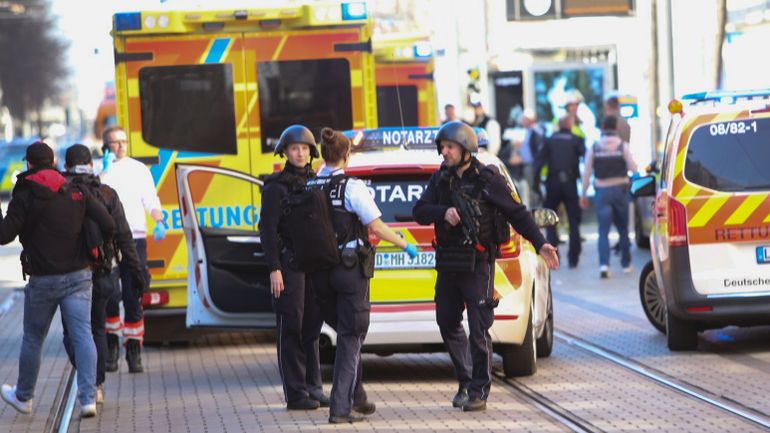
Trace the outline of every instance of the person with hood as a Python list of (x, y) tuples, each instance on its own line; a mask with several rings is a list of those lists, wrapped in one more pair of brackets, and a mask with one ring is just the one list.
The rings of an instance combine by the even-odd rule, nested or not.
[[(116, 226), (114, 241), (106, 243), (102, 250), (101, 265), (93, 268), (93, 288), (91, 314), (92, 335), (96, 345), (97, 355), (96, 382), (97, 387), (96, 402), (102, 404), (104, 398), (103, 385), (105, 378), (105, 366), (107, 350), (107, 340), (105, 326), (107, 301), (113, 297), (118, 297), (120, 293), (120, 278), (118, 262), (126, 263), (131, 271), (135, 287), (145, 287), (144, 269), (140, 263), (130, 228), (117, 192), (113, 188), (101, 183), (99, 177), (95, 176), (91, 152), (85, 145), (75, 144), (67, 149), (65, 156), (65, 177), (69, 184), (87, 193), (105, 206)], [(70, 359), (74, 364), (74, 352), (68, 329), (64, 322), (64, 342)]]
[(92, 283), (91, 260), (83, 238), (84, 222), (87, 216), (99, 227), (103, 239), (111, 239), (115, 224), (104, 206), (81, 191), (67, 184), (65, 179), (54, 167), (54, 153), (45, 142), (35, 142), (27, 148), (25, 158), (28, 170), (18, 175), (5, 218), (0, 218), (0, 244), (11, 243), (18, 235), (23, 248), (21, 256), (23, 274), (30, 276), (25, 291), (23, 326), (24, 331), (20, 354), (18, 379), (15, 385), (3, 384), (0, 391), (1, 398), (21, 413), (29, 414), (32, 410), (32, 401), (41, 364), (42, 346), (57, 308), (61, 310), (62, 319), (66, 323), (75, 358), (78, 390), (82, 418), (96, 416), (96, 351), (91, 332), (90, 316)]
[(628, 231), (629, 209), (629, 197), (628, 190), (629, 182), (628, 171), (637, 171), (637, 166), (633, 159), (628, 143), (622, 140), (617, 133), (617, 117), (609, 115), (604, 118), (602, 124), (602, 138), (591, 147), (586, 157), (585, 168), (582, 179), (582, 194), (580, 200), (581, 208), (587, 207), (588, 201), (586, 194), (590, 181), (590, 174), (594, 171), (595, 205), (599, 227), (599, 244), (600, 278), (609, 278), (609, 260), (610, 256), (609, 237), (610, 225), (614, 222), (620, 237), (621, 263), (624, 273), (632, 272)]

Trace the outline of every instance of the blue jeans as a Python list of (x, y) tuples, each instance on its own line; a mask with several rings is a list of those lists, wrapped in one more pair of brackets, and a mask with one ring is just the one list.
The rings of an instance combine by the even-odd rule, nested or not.
[(24, 332), (19, 362), (19, 371), (16, 394), (20, 400), (25, 401), (33, 398), (41, 362), (42, 348), (57, 307), (61, 309), (62, 319), (68, 329), (68, 336), (74, 350), (80, 401), (81, 405), (94, 403), (96, 392), (96, 350), (91, 331), (91, 311), (92, 279), (91, 270), (85, 269), (65, 274), (38, 276), (31, 276), (25, 290), (24, 319)]
[(599, 257), (600, 265), (609, 265), (610, 254), (609, 239), (609, 232), (611, 224), (614, 222), (619, 234), (620, 240), (621, 262), (623, 267), (629, 266), (631, 261), (630, 252), (630, 244), (628, 232), (629, 211), (629, 200), (628, 189), (626, 185), (596, 188), (595, 203), (596, 210), (599, 227)]

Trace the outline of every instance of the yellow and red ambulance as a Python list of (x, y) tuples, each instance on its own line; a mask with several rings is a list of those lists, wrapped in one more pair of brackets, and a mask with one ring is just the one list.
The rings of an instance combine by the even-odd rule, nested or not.
[[(118, 123), (128, 131), (130, 156), (147, 164), (153, 176), (169, 230), (165, 240), (148, 242), (148, 260), (153, 286), (143, 299), (150, 334), (152, 315), (183, 314), (187, 299), (187, 254), (174, 174), (174, 164), (191, 163), (234, 170), (256, 177), (272, 172), (283, 162), (273, 156), (274, 145), (284, 128), (298, 122), (315, 130), (327, 125), (340, 130), (377, 126), (374, 57), (372, 53), (371, 24), (365, 2), (296, 2), (276, 7), (252, 7), (236, 10), (135, 12), (114, 14), (113, 29), (116, 77), (115, 84)], [(259, 187), (201, 173), (190, 178), (190, 188), (196, 193), (196, 217), (203, 229), (257, 229), (260, 203)]]
[(393, 127), (416, 126), (429, 127), (438, 125), (437, 99), (434, 78), (435, 62), (429, 36), (422, 34), (393, 34), (391, 35), (379, 35), (373, 38), (376, 73), (378, 120), (378, 127)]

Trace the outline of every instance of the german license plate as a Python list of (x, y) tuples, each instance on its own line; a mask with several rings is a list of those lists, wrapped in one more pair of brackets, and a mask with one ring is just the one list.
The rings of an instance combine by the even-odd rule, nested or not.
[(756, 248), (756, 259), (758, 264), (765, 264), (770, 263), (770, 246), (760, 246)]
[(377, 252), (375, 258), (375, 269), (413, 269), (434, 268), (435, 264), (435, 251), (426, 251), (424, 252), (419, 252), (415, 258), (410, 258), (406, 252)]

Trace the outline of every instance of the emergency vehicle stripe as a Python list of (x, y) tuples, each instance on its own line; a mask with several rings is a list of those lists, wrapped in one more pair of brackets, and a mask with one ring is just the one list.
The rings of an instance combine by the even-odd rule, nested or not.
[(748, 196), (738, 208), (730, 216), (724, 224), (729, 225), (742, 224), (748, 219), (764, 200), (770, 195), (766, 194), (762, 195), (754, 195)]
[(226, 57), (225, 55), (231, 42), (231, 38), (218, 38), (213, 40), (210, 48), (209, 48), (205, 58), (204, 63), (210, 64), (211, 63), (219, 63)]
[(272, 61), (277, 61), (280, 57), (280, 55), (285, 45), (288, 38), (288, 35), (283, 35), (272, 57)]
[(743, 195), (733, 195), (727, 194), (728, 199), (704, 226), (707, 227), (716, 225), (721, 226), (727, 224), (726, 222), (736, 211), (740, 207), (745, 203), (747, 197)]
[(689, 227), (703, 227), (714, 215), (727, 201), (729, 199), (729, 195), (719, 195), (707, 199), (703, 206), (694, 215), (688, 222)]
[(684, 184), (675, 197), (679, 202), (686, 206), (692, 199), (698, 195), (700, 188), (696, 187), (689, 183), (685, 182)]

